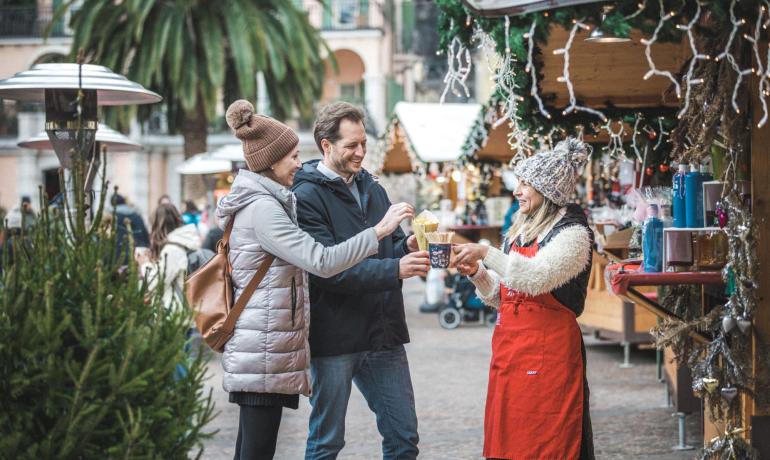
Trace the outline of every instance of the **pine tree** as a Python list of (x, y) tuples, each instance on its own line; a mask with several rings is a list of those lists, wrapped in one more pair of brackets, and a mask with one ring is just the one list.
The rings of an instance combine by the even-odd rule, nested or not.
[[(117, 253), (117, 239), (111, 225), (101, 224), (104, 205), (100, 205), (92, 219), (86, 217), (84, 194), (75, 192), (71, 213), (46, 208), (42, 202), (37, 225), (12, 241), (12, 256), (5, 250), (0, 284), (0, 458), (29, 459), (154, 458), (163, 459), (186, 459), (196, 452), (200, 457), (204, 425), (214, 417), (211, 393), (204, 394), (205, 362), (202, 353), (192, 358), (185, 333), (190, 323), (190, 314), (185, 308), (165, 309), (160, 289), (149, 293), (132, 259), (126, 267)], [(78, 191), (77, 170), (72, 188)], [(187, 372), (177, 369), (181, 363)]]

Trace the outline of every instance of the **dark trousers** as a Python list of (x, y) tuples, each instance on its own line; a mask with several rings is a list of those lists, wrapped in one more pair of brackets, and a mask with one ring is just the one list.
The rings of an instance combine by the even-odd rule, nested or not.
[(282, 413), (283, 406), (256, 406), (240, 405), (240, 418), (234, 460), (272, 460), (275, 452), (278, 434)]

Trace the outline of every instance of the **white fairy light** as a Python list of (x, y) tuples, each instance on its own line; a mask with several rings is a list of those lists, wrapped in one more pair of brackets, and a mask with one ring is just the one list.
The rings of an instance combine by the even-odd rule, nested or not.
[[(456, 35), (451, 41), (447, 49), (447, 59), (448, 69), (443, 81), (445, 86), (440, 99), (440, 103), (444, 103), (447, 93), (451, 89), (453, 93), (458, 96), (461, 94), (455, 86), (459, 86), (464, 92), (466, 97), (470, 96), (466, 81), (470, 74), (472, 66), (472, 62), (470, 52), (463, 44)], [(453, 20), (450, 24), (450, 29), (455, 26)]]
[(641, 1), (637, 6), (638, 9), (633, 13), (629, 15), (624, 17), (625, 20), (630, 20), (644, 12), (646, 8), (646, 0)]
[(518, 121), (512, 121), (510, 124), (511, 130), (507, 138), (508, 143), (516, 152), (514, 156), (509, 163), (511, 165), (515, 165), (520, 161), (528, 157), (529, 152), (533, 151), (530, 138), (526, 130), (521, 130), (518, 125)]
[(573, 20), (573, 25), (567, 42), (564, 47), (552, 51), (556, 55), (562, 55), (564, 62), (562, 75), (556, 80), (566, 84), (568, 89), (570, 105), (563, 111), (563, 116), (575, 111), (583, 111), (597, 116), (603, 121), (607, 121), (607, 117), (600, 111), (587, 107), (578, 105), (575, 94), (573, 85), (570, 79), (570, 74), (569, 70), (570, 62), (570, 50), (576, 34), (579, 29), (589, 30), (588, 25), (583, 24), (581, 20)]
[(642, 161), (642, 157), (637, 144), (637, 137), (639, 133), (638, 127), (641, 121), (641, 118), (638, 113), (635, 116), (635, 121), (633, 130), (632, 141), (632, 147), (634, 151), (635, 155), (640, 162)]
[(660, 146), (663, 140), (664, 136), (671, 134), (669, 132), (664, 130), (663, 123), (663, 119), (662, 117), (658, 117), (659, 132), (658, 137), (658, 141), (654, 147), (656, 151)]
[(511, 53), (510, 44), (510, 18), (505, 16), (505, 54), (502, 58), (495, 79), (497, 91), (503, 96), (503, 114), (492, 124), (493, 130), (507, 122), (510, 129), (507, 138), (508, 145), (517, 152), (509, 163), (513, 164), (527, 157), (532, 150), (530, 143), (530, 137), (527, 131), (521, 128), (518, 113), (518, 105), (524, 98), (516, 94), (514, 59)]
[(682, 118), (687, 112), (689, 108), (690, 98), (692, 87), (703, 82), (703, 78), (693, 79), (693, 74), (698, 61), (703, 60), (709, 60), (710, 56), (700, 53), (695, 44), (695, 38), (693, 34), (694, 27), (700, 18), (701, 12), (701, 1), (696, 1), (696, 13), (687, 25), (677, 25), (680, 30), (686, 31), (692, 55), (685, 78), (686, 85), (685, 100), (684, 106), (678, 114), (678, 118)]
[[(730, 19), (733, 27), (727, 41), (723, 52), (716, 57), (716, 60), (726, 59), (735, 72), (737, 76), (732, 95), (731, 104), (736, 113), (740, 113), (740, 109), (737, 102), (737, 97), (740, 86), (744, 77), (753, 73), (753, 68), (741, 69), (734, 56), (731, 52), (731, 48), (739, 28), (745, 24), (745, 20), (736, 18), (734, 10), (736, 4), (736, 0), (732, 0), (730, 6)], [(760, 9), (760, 14), (757, 20), (757, 30), (765, 13)], [(758, 56), (758, 53), (756, 41), (753, 41), (754, 54)], [(743, 38), (752, 43), (753, 38), (743, 33)]]
[[(766, 98), (769, 92), (770, 83), (768, 80), (768, 72), (765, 71), (759, 51), (759, 44), (761, 32), (761, 25), (765, 14), (770, 7), (770, 3), (766, 0), (764, 0), (765, 5), (760, 5), (757, 20), (754, 29), (754, 36), (746, 39), (751, 43), (757, 67), (756, 72), (759, 77), (758, 88), (758, 96), (762, 107), (763, 115), (759, 122), (756, 124), (759, 129), (768, 121), (768, 108)], [(770, 46), (767, 57), (770, 58)], [(770, 13), (767, 14), (770, 18)]]
[(504, 96), (503, 105), (503, 113), (499, 119), (494, 123), (493, 127), (497, 128), (507, 120), (512, 120), (517, 117), (518, 108), (518, 104), (523, 98), (515, 93), (517, 87), (515, 83), (515, 71), (513, 65), (513, 60), (510, 53), (503, 57), (496, 77), (495, 78), (497, 90)]
[(539, 110), (542, 115), (551, 120), (551, 115), (545, 108), (542, 100), (539, 95), (537, 83), (537, 72), (533, 58), (533, 52), (535, 43), (534, 38), (534, 34), (536, 26), (536, 22), (534, 19), (528, 32), (524, 36), (528, 41), (528, 52), (527, 63), (524, 71), (530, 74), (532, 83), (531, 86), (530, 94), (537, 101)]
[(609, 135), (609, 141), (607, 145), (601, 149), (605, 151), (610, 155), (611, 158), (616, 159), (625, 155), (625, 150), (623, 147), (623, 136), (625, 132), (625, 126), (622, 119), (618, 120), (620, 126), (617, 131), (613, 131), (612, 126), (612, 120), (608, 119), (606, 124), (601, 128), (606, 130)]
[(577, 127), (577, 131), (575, 135), (576, 138), (581, 142), (585, 141), (584, 140), (584, 135), (585, 127), (582, 125), (578, 125)]
[(489, 73), (493, 75), (490, 79), (494, 81), (494, 75), (498, 72), (500, 61), (499, 57), (495, 50), (495, 43), (492, 37), (481, 28), (477, 26), (474, 30), (472, 37), (472, 42), (478, 43), (477, 49), (481, 50), (483, 57), (486, 62)]
[(675, 15), (675, 13), (665, 13), (663, 2), (663, 0), (659, 0), (660, 12), (660, 18), (657, 26), (654, 31), (653, 36), (649, 39), (641, 39), (640, 41), (645, 47), (645, 55), (650, 69), (643, 77), (644, 81), (655, 75), (667, 77), (671, 81), (674, 86), (677, 98), (681, 98), (681, 87), (679, 83), (670, 71), (662, 71), (657, 68), (652, 58), (652, 46), (658, 39), (658, 34), (667, 21), (671, 20)]

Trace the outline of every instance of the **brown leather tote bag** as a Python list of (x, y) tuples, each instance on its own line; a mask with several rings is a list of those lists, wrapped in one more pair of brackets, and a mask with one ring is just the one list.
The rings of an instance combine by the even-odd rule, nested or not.
[(218, 352), (223, 352), (226, 342), (232, 337), (235, 325), (239, 317), (255, 290), (266, 274), (274, 259), (274, 255), (268, 255), (235, 303), (233, 305), (233, 292), (230, 274), (231, 268), (228, 257), (229, 247), (229, 238), (232, 230), (234, 219), (234, 215), (228, 222), (222, 239), (217, 246), (217, 253), (205, 264), (191, 275), (185, 282), (185, 292), (189, 305), (193, 308), (195, 323), (205, 342), (210, 348)]

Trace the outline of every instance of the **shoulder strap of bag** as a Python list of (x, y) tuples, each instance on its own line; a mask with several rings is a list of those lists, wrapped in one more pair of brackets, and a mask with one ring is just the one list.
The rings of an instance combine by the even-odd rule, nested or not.
[[(246, 305), (271, 266), (276, 257), (269, 253), (255, 274), (246, 286), (230, 311), (221, 330), (227, 334), (231, 334), (237, 321)], [(223, 237), (219, 244), (224, 246), (226, 253), (229, 249), (229, 239), (233, 226), (235, 216), (233, 215), (227, 223)], [(230, 270), (229, 256), (227, 257), (228, 273)]]
[(235, 218), (235, 215), (232, 215), (228, 221), (225, 227), (225, 230), (222, 239), (220, 240), (220, 244), (222, 244), (227, 248), (229, 244), (229, 240), (233, 226)]
[(266, 274), (275, 258), (275, 257), (269, 253), (254, 276), (241, 293), (227, 317), (222, 329), (229, 335), (233, 330), (236, 322), (256, 289)]

